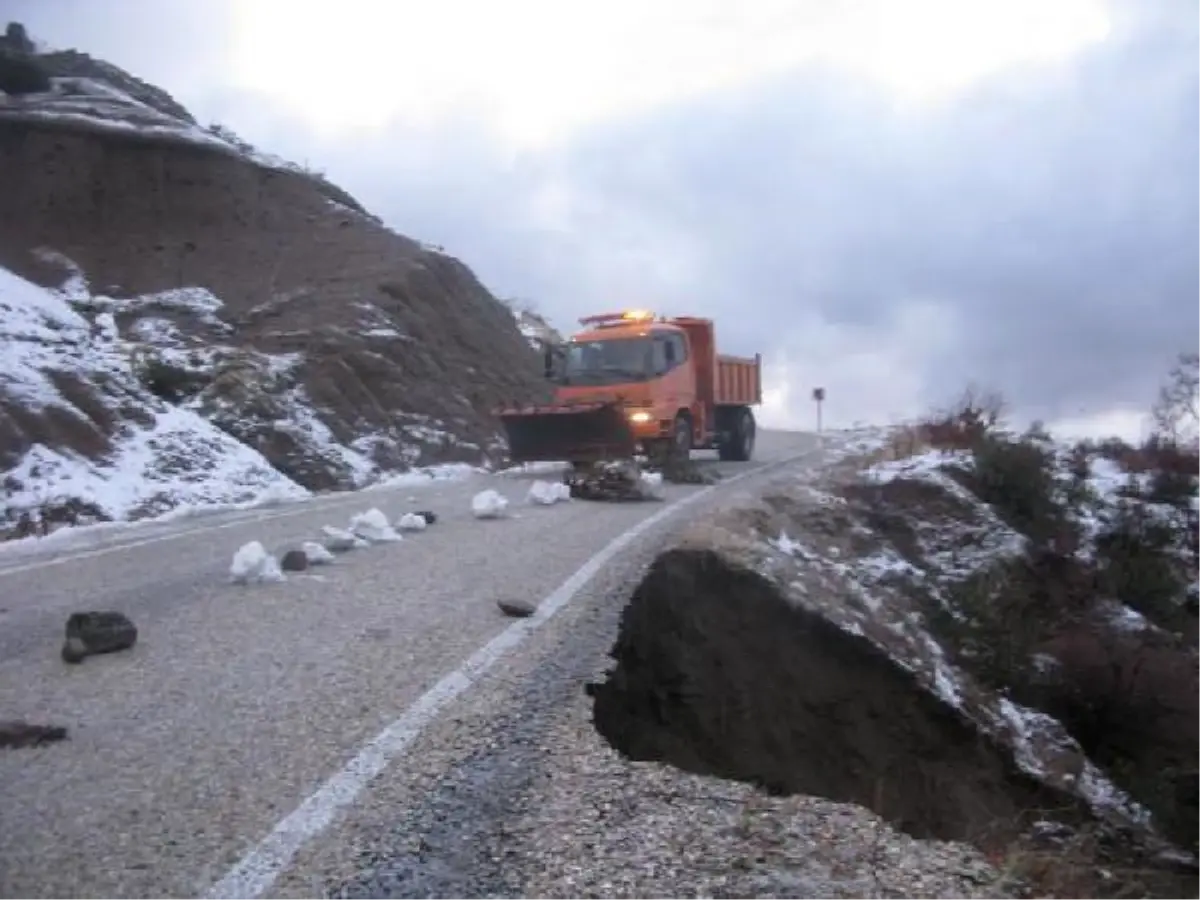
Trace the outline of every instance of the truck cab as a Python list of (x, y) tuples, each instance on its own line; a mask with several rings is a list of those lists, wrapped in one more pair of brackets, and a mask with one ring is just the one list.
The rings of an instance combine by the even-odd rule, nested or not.
[(644, 453), (662, 450), (680, 453), (716, 446), (725, 459), (749, 458), (753, 446), (754, 424), (748, 406), (761, 402), (760, 358), (746, 359), (716, 355), (712, 320), (686, 317), (666, 318), (647, 311), (637, 310), (584, 317), (579, 323), (584, 327), (547, 359), (547, 374), (556, 386), (556, 402), (563, 405), (614, 401), (621, 406), (631, 432)]

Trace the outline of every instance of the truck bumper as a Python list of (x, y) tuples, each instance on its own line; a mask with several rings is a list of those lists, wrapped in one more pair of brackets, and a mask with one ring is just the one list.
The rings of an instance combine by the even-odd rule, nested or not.
[(671, 419), (664, 420), (654, 417), (653, 413), (643, 410), (625, 411), (631, 430), (637, 442), (657, 440), (671, 436), (673, 423)]

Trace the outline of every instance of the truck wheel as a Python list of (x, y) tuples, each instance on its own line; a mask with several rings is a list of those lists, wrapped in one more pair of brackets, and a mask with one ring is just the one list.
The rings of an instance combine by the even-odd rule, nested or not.
[(722, 440), (718, 447), (719, 459), (723, 461), (736, 462), (746, 462), (752, 459), (756, 436), (756, 423), (752, 413), (749, 409), (744, 408), (734, 413), (732, 426), (726, 434), (726, 438)]

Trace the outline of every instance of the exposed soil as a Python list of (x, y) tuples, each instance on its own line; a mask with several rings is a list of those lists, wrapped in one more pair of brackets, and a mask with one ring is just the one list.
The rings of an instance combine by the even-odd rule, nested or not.
[[(485, 462), (501, 452), (495, 406), (541, 399), (546, 391), (539, 358), (518, 331), (511, 311), (490, 294), (465, 264), (386, 228), (343, 191), (315, 174), (268, 167), (236, 152), (131, 127), (114, 131), (83, 120), (38, 115), (37, 98), (0, 110), (0, 265), (39, 285), (57, 288), (70, 273), (41, 252), (54, 250), (78, 266), (93, 292), (124, 299), (180, 288), (206, 288), (223, 302), (217, 324), (167, 309), (147, 308), (117, 317), (121, 337), (128, 341), (143, 315), (169, 321), (188, 349), (299, 356), (287, 385), (273, 384), (261, 361), (243, 371), (239, 391), (224, 390), (215, 372), (172, 371), (154, 355), (162, 348), (148, 340), (139, 386), (105, 384), (72, 372), (55, 374), (63, 405), (35, 408), (0, 391), (0, 469), (11, 467), (35, 444), (101, 461), (124, 426), (144, 413), (150, 394), (173, 404), (194, 399), (211, 423), (264, 454), (274, 467), (313, 490), (353, 486), (353, 475), (340, 456), (282, 426), (284, 407), (303, 405), (340, 445), (361, 448), (384, 471), (448, 461)], [(40, 58), (52, 74), (99, 79), (185, 125), (194, 120), (169, 94), (102, 60), (68, 50)]]
[(617, 663), (603, 684), (593, 685), (595, 727), (612, 746), (633, 759), (664, 761), (690, 771), (759, 784), (772, 793), (802, 793), (867, 806), (913, 837), (980, 841), (1005, 840), (996, 823), (1014, 822), (1035, 809), (1073, 810), (1074, 802), (1018, 771), (1006, 750), (972, 727), (866, 639), (849, 634), (819, 616), (790, 604), (767, 580), (711, 550), (675, 549), (658, 558), (625, 609), (613, 655)]

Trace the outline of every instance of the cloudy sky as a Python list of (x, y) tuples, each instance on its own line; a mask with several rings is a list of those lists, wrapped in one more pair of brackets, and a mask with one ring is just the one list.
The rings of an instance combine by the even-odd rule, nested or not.
[(259, 146), (322, 169), (398, 230), (442, 245), (471, 265), (496, 294), (529, 300), (561, 327), (587, 312), (632, 306), (715, 317), (725, 350), (764, 354), (769, 387), (763, 422), (804, 427), (812, 423), (811, 387), (826, 386), (828, 423), (893, 422), (952, 399), (968, 381), (1003, 392), (1019, 420), (1042, 418), (1071, 432), (1137, 432), (1159, 381), (1178, 351), (1198, 348), (1200, 247), (1200, 15), (1194, 0), (829, 0), (555, 2), (548, 0), (343, 1), (306, 5), (280, 0), (8, 0), (4, 6), (50, 46), (79, 46), (166, 88), (204, 121), (222, 121)]

